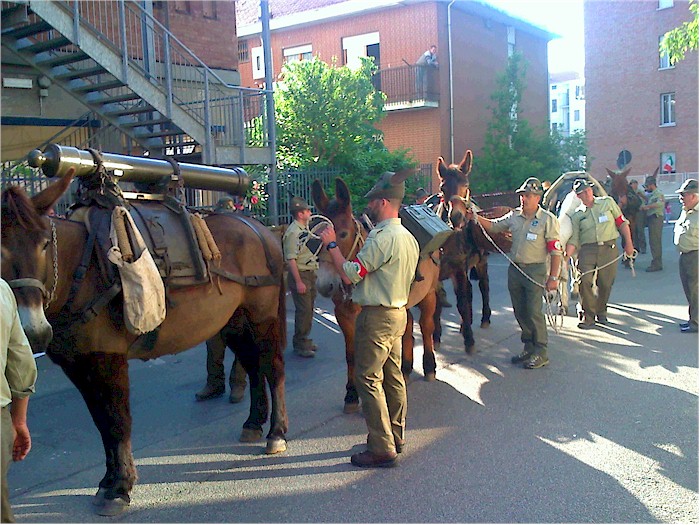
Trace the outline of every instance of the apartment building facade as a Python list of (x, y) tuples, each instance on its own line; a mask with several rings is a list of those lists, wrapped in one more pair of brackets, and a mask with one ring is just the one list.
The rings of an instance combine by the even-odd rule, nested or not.
[[(483, 146), (486, 130), (491, 117), (490, 96), (496, 87), (496, 78), (505, 68), (509, 55), (516, 51), (521, 52), (528, 65), (521, 115), (533, 124), (545, 125), (548, 117), (547, 43), (554, 35), (481, 2), (463, 2), (379, 0), (373, 3), (336, 0), (311, 0), (304, 2), (269, 1), (273, 79), (278, 77), (284, 62), (318, 57), (322, 60), (352, 67), (360, 56), (373, 56), (379, 69), (375, 76), (376, 84), (387, 96), (386, 115), (379, 126), (388, 149), (410, 148), (415, 159), (422, 164), (433, 164), (439, 156), (459, 161), (468, 147), (478, 156)], [(262, 86), (264, 74), (258, 0), (241, 0), (237, 3), (240, 85), (251, 87)], [(417, 74), (416, 61), (432, 44), (436, 44), (439, 66), (428, 82), (427, 93), (416, 93), (414, 89)]]
[(589, 166), (596, 178), (605, 178), (604, 168), (615, 168), (619, 152), (626, 148), (632, 155), (632, 176), (638, 176), (659, 169), (661, 183), (667, 182), (679, 186), (686, 174), (698, 174), (698, 52), (690, 52), (684, 60), (672, 66), (667, 57), (659, 52), (659, 40), (668, 31), (690, 20), (692, 16), (686, 0), (620, 1), (586, 0), (584, 4), (585, 37), (586, 125), (589, 148)]
[(585, 132), (585, 82), (579, 72), (561, 72), (550, 75), (549, 110), (550, 123), (552, 131), (557, 130), (563, 137), (567, 137), (577, 132)]

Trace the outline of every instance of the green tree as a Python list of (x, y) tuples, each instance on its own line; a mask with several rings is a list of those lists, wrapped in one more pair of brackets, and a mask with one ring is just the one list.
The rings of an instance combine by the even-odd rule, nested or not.
[(557, 130), (552, 132), (555, 143), (559, 145), (560, 161), (560, 169), (561, 173), (572, 171), (585, 170), (588, 163), (589, 165), (587, 140), (585, 131), (577, 131), (566, 137), (561, 136)]
[(472, 180), (472, 186), (476, 192), (497, 191), (512, 191), (529, 177), (534, 176), (544, 180), (553, 180), (562, 173), (562, 159), (558, 138), (550, 133), (546, 122), (536, 128), (532, 127), (527, 120), (520, 118), (522, 95), (525, 86), (524, 81), (526, 67), (521, 54), (515, 53), (509, 58), (505, 71), (497, 79), (497, 86), (491, 97), (492, 118), (488, 126), (483, 153), (475, 158)]
[(694, 18), (689, 22), (685, 22), (680, 26), (666, 33), (661, 42), (659, 48), (660, 52), (668, 54), (671, 65), (685, 58), (687, 51), (698, 50), (698, 5), (696, 0), (689, 0), (689, 8)]
[(350, 188), (355, 209), (363, 209), (365, 202), (363, 197), (383, 171), (396, 171), (415, 164), (406, 150), (391, 152), (384, 146), (381, 134), (375, 126), (384, 116), (383, 107), (385, 95), (375, 89), (371, 78), (377, 68), (371, 59), (363, 59), (361, 67), (354, 71), (346, 67), (337, 67), (334, 60), (330, 65), (315, 57), (311, 60), (290, 63), (283, 67), (281, 78), (275, 88), (278, 163), (283, 167), (303, 168), (310, 165), (339, 168)]

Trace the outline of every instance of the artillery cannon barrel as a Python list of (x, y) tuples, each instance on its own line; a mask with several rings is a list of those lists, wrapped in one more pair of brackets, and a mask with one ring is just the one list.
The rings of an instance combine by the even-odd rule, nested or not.
[[(51, 144), (42, 151), (36, 149), (29, 154), (28, 159), (30, 166), (38, 168), (49, 178), (64, 176), (72, 166), (76, 169), (75, 177), (89, 177), (97, 171), (97, 164), (90, 152), (72, 147)], [(184, 187), (226, 192), (236, 195), (244, 195), (250, 184), (250, 178), (242, 167), (224, 168), (186, 163), (178, 163)], [(120, 180), (127, 182), (158, 183), (165, 177), (173, 177), (173, 166), (166, 160), (106, 153), (102, 153), (103, 166)]]

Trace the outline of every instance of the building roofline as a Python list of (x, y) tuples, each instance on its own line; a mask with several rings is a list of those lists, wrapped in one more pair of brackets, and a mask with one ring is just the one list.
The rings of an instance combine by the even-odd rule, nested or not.
[[(420, 3), (422, 0), (346, 0), (348, 1), (333, 4), (322, 7), (271, 18), (270, 23), (270, 30), (272, 31), (309, 25), (377, 11), (399, 6)], [(562, 36), (551, 32), (499, 9), (491, 4), (478, 0), (473, 0), (468, 2), (455, 2), (453, 6), (461, 11), (490, 18), (498, 22), (510, 25), (548, 41)], [(237, 26), (238, 39), (261, 34), (262, 30), (262, 22)], [(433, 0), (437, 3), (447, 3), (447, 0)]]

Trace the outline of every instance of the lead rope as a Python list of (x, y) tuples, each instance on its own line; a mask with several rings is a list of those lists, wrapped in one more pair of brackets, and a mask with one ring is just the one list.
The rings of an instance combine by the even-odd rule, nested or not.
[(49, 217), (49, 222), (51, 226), (52, 238), (52, 242), (53, 282), (51, 290), (44, 305), (44, 310), (48, 309), (49, 305), (55, 300), (58, 280), (58, 263), (57, 234), (55, 222)]

